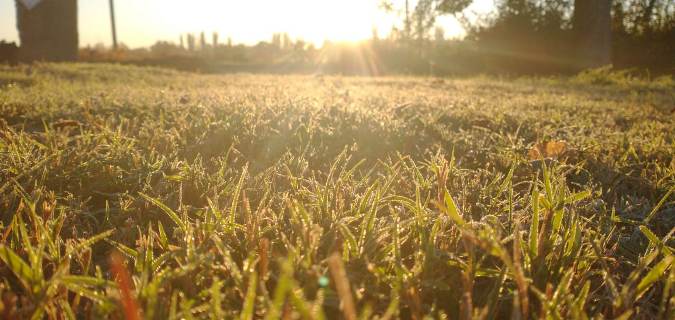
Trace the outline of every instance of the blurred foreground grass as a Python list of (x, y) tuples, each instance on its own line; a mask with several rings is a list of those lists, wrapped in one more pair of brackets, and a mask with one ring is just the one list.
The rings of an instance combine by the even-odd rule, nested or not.
[(213, 318), (425, 318), (595, 318), (674, 319), (675, 274), (672, 237), (675, 225), (675, 84), (670, 77), (646, 81), (601, 69), (569, 79), (506, 79), (356, 78), (325, 76), (199, 75), (156, 69), (107, 65), (47, 64), (0, 69), (0, 316), (12, 318)]

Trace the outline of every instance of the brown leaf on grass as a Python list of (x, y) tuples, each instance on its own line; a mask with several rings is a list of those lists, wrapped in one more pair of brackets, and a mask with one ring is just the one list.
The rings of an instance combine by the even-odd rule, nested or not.
[(52, 127), (55, 129), (70, 127), (77, 127), (82, 125), (79, 121), (73, 120), (60, 120), (52, 124)]
[(122, 307), (126, 319), (131, 320), (141, 320), (141, 315), (140, 310), (133, 294), (133, 283), (129, 273), (124, 263), (124, 258), (118, 252), (113, 252), (110, 256), (110, 262), (111, 268), (119, 288)]
[(563, 141), (550, 141), (546, 142), (539, 143), (532, 147), (528, 152), (528, 160), (538, 160), (544, 158), (558, 158), (567, 151), (567, 143)]

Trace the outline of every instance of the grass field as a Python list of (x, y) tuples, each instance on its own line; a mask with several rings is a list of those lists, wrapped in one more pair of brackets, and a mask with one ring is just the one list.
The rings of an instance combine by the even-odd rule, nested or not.
[(331, 76), (198, 75), (167, 70), (106, 65), (44, 64), (31, 67), (0, 68), (0, 316), (11, 318), (134, 318), (285, 318), (469, 319), (473, 318), (568, 319), (604, 318), (671, 319), (675, 318), (675, 240), (675, 83), (670, 77), (647, 81), (600, 70), (568, 79), (503, 79), (484, 77), (462, 79), (400, 78), (355, 78)]

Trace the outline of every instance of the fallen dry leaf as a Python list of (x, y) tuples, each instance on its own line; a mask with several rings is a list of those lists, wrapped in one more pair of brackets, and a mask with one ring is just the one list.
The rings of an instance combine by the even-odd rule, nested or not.
[(567, 151), (567, 143), (563, 141), (549, 141), (545, 142), (539, 143), (532, 147), (528, 152), (528, 156), (529, 160), (536, 160), (544, 158), (557, 158), (561, 155)]
[(56, 122), (52, 125), (54, 129), (69, 127), (75, 127), (83, 125), (78, 121), (74, 120), (61, 120)]

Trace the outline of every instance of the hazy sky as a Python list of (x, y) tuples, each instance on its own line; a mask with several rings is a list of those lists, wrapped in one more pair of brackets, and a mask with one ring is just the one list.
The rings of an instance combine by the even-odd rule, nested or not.
[[(114, 0), (117, 18), (118, 40), (132, 47), (149, 46), (159, 40), (177, 41), (181, 33), (218, 32), (223, 41), (230, 36), (234, 42), (252, 44), (262, 40), (270, 40), (273, 32), (288, 32), (293, 39), (301, 38), (319, 45), (325, 40), (358, 40), (371, 37), (373, 27), (377, 27), (381, 35), (385, 35), (398, 20), (393, 13), (384, 13), (378, 6), (379, 0)], [(103, 43), (107, 45), (111, 42), (108, 0), (79, 0), (79, 29), (81, 46)], [(18, 40), (16, 26), (14, 0), (0, 0), (0, 38), (12, 41)], [(445, 28), (447, 37), (462, 35), (462, 28), (453, 18), (445, 17), (438, 22)], [(492, 5), (493, 0), (476, 0), (471, 9), (477, 11), (488, 11)], [(403, 0), (394, 1), (402, 4)]]

